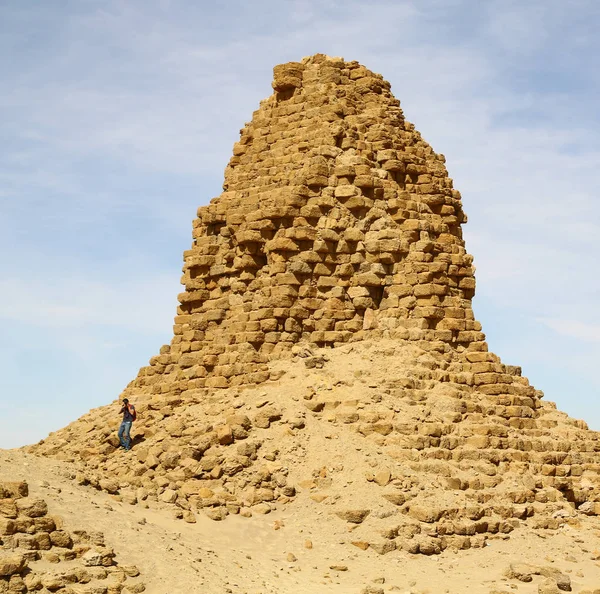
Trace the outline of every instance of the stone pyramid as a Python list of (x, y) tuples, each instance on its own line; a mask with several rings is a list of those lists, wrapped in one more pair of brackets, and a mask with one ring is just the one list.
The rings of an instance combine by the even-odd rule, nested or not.
[[(129, 501), (174, 505), (183, 519), (194, 521), (196, 510), (220, 520), (230, 513), (263, 513), (299, 499), (330, 506), (331, 512), (355, 527), (356, 545), (386, 552), (399, 548), (431, 554), (449, 547), (481, 546), (488, 536), (508, 532), (522, 524), (551, 529), (580, 514), (600, 514), (598, 434), (544, 402), (517, 367), (503, 364), (488, 348), (471, 306), (475, 285), (472, 257), (466, 253), (460, 225), (467, 220), (441, 155), (435, 153), (404, 116), (385, 79), (355, 62), (318, 55), (274, 68), (273, 92), (243, 129), (225, 173), (224, 192), (198, 211), (192, 248), (184, 254), (183, 286), (172, 339), (124, 391), (139, 409), (133, 453), (117, 453), (115, 406), (98, 408), (32, 448), (35, 453), (64, 457), (80, 465), (77, 479)], [(134, 455), (136, 465), (123, 464), (123, 455)]]
[[(444, 165), (444, 157), (435, 153), (405, 118), (386, 81), (357, 63), (317, 56), (301, 62), (275, 67), (274, 94), (262, 104), (242, 132), (225, 172), (224, 193), (199, 210), (194, 224), (192, 248), (184, 254), (184, 293), (180, 294), (173, 341), (141, 371), (128, 393), (150, 392), (176, 395), (200, 388), (217, 388), (258, 383), (268, 379), (266, 361), (288, 354), (294, 344), (304, 340), (323, 347), (362, 339), (384, 337), (438, 341), (475, 351), (486, 351), (480, 325), (474, 320), (471, 305), (475, 287), (471, 257), (465, 251), (460, 225), (465, 219), (458, 191), (454, 190)], [(514, 384), (513, 372), (480, 365), (480, 370), (501, 375), (478, 377), (481, 384)], [(517, 390), (531, 396), (531, 389)]]

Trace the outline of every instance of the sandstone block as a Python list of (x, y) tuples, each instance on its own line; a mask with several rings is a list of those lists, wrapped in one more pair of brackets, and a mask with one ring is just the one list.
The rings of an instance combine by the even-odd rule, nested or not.
[(0, 576), (8, 577), (16, 574), (20, 574), (27, 566), (27, 562), (23, 554), (11, 554), (9, 555), (4, 552), (0, 552)]
[(221, 425), (215, 428), (215, 432), (217, 437), (218, 443), (222, 445), (228, 445), (234, 442), (233, 432), (231, 426), (227, 425)]
[(73, 541), (69, 533), (61, 530), (50, 532), (49, 537), (53, 546), (71, 549), (73, 545)]
[(8, 498), (17, 499), (29, 496), (28, 495), (28, 484), (24, 481), (2, 481), (0, 484), (0, 499), (4, 499)]
[(48, 510), (46, 502), (44, 500), (37, 498), (25, 498), (16, 500), (17, 506), (19, 513), (32, 518), (40, 517), (46, 515)]
[(0, 499), (0, 516), (7, 518), (15, 519), (18, 514), (18, 509), (15, 500), (11, 498), (7, 498), (5, 499)]
[(281, 419), (282, 414), (281, 411), (273, 407), (268, 407), (260, 410), (254, 418), (253, 425), (259, 428), (269, 428), (271, 423)]
[(4, 518), (0, 517), (0, 536), (6, 536), (14, 534), (16, 531), (16, 526), (14, 520), (8, 518)]
[(396, 550), (396, 544), (394, 540), (382, 540), (384, 541), (369, 542), (369, 547), (374, 550), (380, 555), (384, 555), (393, 551)]
[(408, 500), (405, 494), (401, 492), (389, 492), (383, 494), (383, 497), (391, 503), (395, 505), (400, 506), (404, 504)]
[(440, 519), (443, 514), (444, 510), (432, 504), (428, 505), (420, 504), (410, 504), (409, 513), (410, 516), (420, 521), (428, 523), (433, 523)]
[(306, 408), (312, 412), (318, 413), (319, 412), (323, 411), (323, 410), (325, 406), (325, 402), (316, 400), (307, 400), (309, 401), (304, 401), (304, 404)]
[(119, 492), (119, 487), (118, 482), (114, 480), (109, 478), (104, 478), (99, 481), (99, 485), (101, 489), (111, 494), (115, 494)]
[(560, 594), (560, 590), (556, 582), (550, 579), (544, 579), (538, 586), (538, 594)]
[(176, 490), (171, 489), (165, 489), (165, 491), (159, 496), (160, 500), (166, 503), (174, 503), (177, 499), (178, 495)]
[(103, 557), (101, 552), (95, 549), (91, 549), (82, 555), (81, 559), (83, 564), (87, 567), (98, 567), (103, 565)]
[(226, 508), (222, 507), (208, 507), (203, 509), (205, 515), (214, 521), (221, 521), (225, 519), (229, 513)]
[(184, 511), (183, 514), (183, 520), (188, 523), (196, 523), (196, 518), (194, 514), (190, 511)]
[(435, 538), (421, 537), (416, 538), (418, 545), (419, 549), (419, 553), (426, 555), (432, 555), (441, 553), (441, 543), (439, 539)]
[(375, 473), (374, 478), (374, 482), (381, 486), (386, 486), (389, 482), (391, 478), (391, 473), (389, 469), (383, 468)]
[(34, 539), (36, 544), (35, 548), (38, 550), (48, 550), (52, 548), (52, 543), (48, 533), (44, 532), (38, 532), (34, 535)]
[(336, 515), (343, 520), (350, 523), (357, 524), (362, 523), (369, 514), (371, 510), (363, 509), (350, 509), (336, 512)]

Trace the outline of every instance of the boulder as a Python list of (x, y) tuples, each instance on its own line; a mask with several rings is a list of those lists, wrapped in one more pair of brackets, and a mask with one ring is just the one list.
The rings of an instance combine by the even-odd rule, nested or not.
[(27, 562), (25, 556), (21, 554), (7, 554), (4, 552), (0, 551), (0, 576), (9, 577), (16, 574), (20, 574), (27, 566)]
[(363, 509), (350, 509), (336, 512), (336, 515), (347, 522), (355, 524), (361, 524), (369, 514), (371, 510)]
[(19, 513), (31, 518), (35, 518), (43, 516), (47, 514), (48, 510), (47, 504), (43, 499), (35, 498), (23, 498), (16, 501)]

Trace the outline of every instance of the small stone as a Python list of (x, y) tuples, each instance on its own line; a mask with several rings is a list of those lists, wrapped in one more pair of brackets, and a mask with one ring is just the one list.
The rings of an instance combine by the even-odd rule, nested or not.
[(288, 562), (293, 562), (297, 561), (297, 557), (292, 553), (288, 553), (286, 558)]
[(93, 567), (102, 566), (102, 555), (96, 550), (91, 549), (82, 555), (81, 559), (84, 565), (88, 567)]
[(228, 512), (225, 508), (221, 507), (216, 507), (214, 508), (208, 507), (203, 509), (206, 516), (215, 521), (220, 521), (224, 520), (227, 516)]
[(110, 479), (107, 478), (100, 480), (99, 485), (101, 489), (111, 494), (115, 494), (118, 493), (119, 487), (117, 481)]
[(318, 503), (322, 503), (324, 500), (328, 498), (328, 495), (321, 493), (310, 494), (310, 498), (314, 501)]
[(390, 470), (386, 468), (378, 471), (374, 476), (374, 480), (378, 485), (382, 486), (386, 486), (389, 482), (391, 478), (391, 474)]
[(166, 503), (174, 503), (177, 499), (177, 493), (175, 490), (169, 489), (165, 489), (165, 491), (159, 496), (160, 500)]
[(560, 594), (560, 590), (558, 586), (554, 580), (550, 579), (546, 579), (538, 585), (538, 594)]
[(523, 563), (516, 563), (510, 564), (509, 568), (505, 572), (506, 577), (518, 580), (522, 582), (531, 582), (533, 579), (532, 575), (537, 573), (537, 568), (531, 565)]
[(183, 520), (188, 523), (196, 523), (196, 518), (194, 514), (190, 511), (184, 511), (183, 514)]
[(363, 522), (365, 518), (370, 514), (370, 510), (362, 509), (358, 509), (354, 510), (346, 510), (335, 513), (340, 518), (350, 523), (359, 524)]

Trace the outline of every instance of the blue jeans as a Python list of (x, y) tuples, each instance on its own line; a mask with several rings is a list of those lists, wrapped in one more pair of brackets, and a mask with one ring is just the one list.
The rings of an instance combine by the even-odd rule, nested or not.
[(118, 433), (119, 438), (121, 446), (128, 450), (130, 449), (131, 445), (130, 430), (131, 432), (132, 422), (123, 421), (120, 426)]

